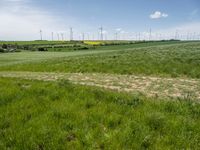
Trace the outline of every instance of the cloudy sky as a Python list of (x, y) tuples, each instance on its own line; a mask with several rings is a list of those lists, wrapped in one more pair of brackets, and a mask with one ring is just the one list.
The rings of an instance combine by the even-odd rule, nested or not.
[(186, 35), (199, 37), (200, 33), (200, 0), (0, 0), (0, 40), (36, 40), (40, 38), (40, 34), (39, 31), (42, 30), (43, 38), (49, 40), (53, 31), (54, 35), (54, 38), (57, 39), (57, 34), (63, 33), (67, 40), (69, 37), (69, 28), (73, 26), (74, 38), (78, 39), (82, 37), (82, 33), (85, 33), (85, 38), (98, 39), (99, 27), (103, 25), (104, 31), (104, 38), (113, 39), (118, 35), (118, 38), (125, 39), (137, 38), (139, 36), (142, 38), (147, 38), (151, 28), (153, 38), (158, 38), (158, 36), (166, 37), (178, 35), (179, 37)]

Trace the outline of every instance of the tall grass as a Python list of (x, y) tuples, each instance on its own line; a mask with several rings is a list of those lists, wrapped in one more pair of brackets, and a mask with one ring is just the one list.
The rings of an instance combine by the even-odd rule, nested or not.
[(102, 90), (97, 88), (73, 85), (67, 81), (51, 82), (32, 81), (1, 78), (0, 81), (0, 149), (198, 149), (200, 138), (200, 105), (190, 100), (185, 99), (181, 99), (173, 101), (168, 101), (156, 99), (148, 99), (142, 95), (135, 95)]

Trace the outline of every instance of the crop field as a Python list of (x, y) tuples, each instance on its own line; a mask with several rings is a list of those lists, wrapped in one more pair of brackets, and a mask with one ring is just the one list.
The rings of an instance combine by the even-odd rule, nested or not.
[[(146, 46), (148, 45), (137, 45), (137, 47), (134, 45), (116, 46), (99, 48), (94, 50), (82, 51), (70, 52), (66, 53), (54, 52), (55, 53), (47, 52), (22, 53), (14, 54), (11, 53), (0, 55), (1, 68), (0, 69), (2, 71), (27, 71), (50, 72), (69, 72), (76, 73), (74, 72), (83, 73), (88, 72), (90, 73), (95, 72), (117, 74), (133, 74), (156, 75), (160, 76), (181, 77), (185, 77), (200, 78), (200, 43), (198, 42), (190, 43), (166, 44), (161, 45), (157, 44)], [(22, 63), (24, 62), (28, 62), (33, 60), (33, 63)], [(12, 63), (17, 63), (17, 65), (12, 65)], [(69, 56), (78, 56), (76, 57), (67, 57)]]
[[(48, 41), (31, 41), (29, 42), (17, 42), (17, 44), (22, 46), (37, 45), (37, 46), (47, 48), (47, 51), (42, 51), (24, 50), (20, 52), (12, 52), (0, 53), (0, 149), (111, 149), (199, 149), (200, 145), (200, 53), (200, 42), (196, 41), (185, 42), (177, 41), (147, 42), (135, 42), (103, 41), (94, 41), (96, 42), (87, 41), (84, 43), (74, 42), (72, 47), (77, 48), (77, 44), (82, 44), (82, 47), (87, 47), (87, 49), (69, 49), (65, 46), (73, 43), (52, 43)], [(48, 47), (53, 45), (63, 49), (58, 51)], [(16, 42), (6, 42), (12, 45), (16, 45)]]

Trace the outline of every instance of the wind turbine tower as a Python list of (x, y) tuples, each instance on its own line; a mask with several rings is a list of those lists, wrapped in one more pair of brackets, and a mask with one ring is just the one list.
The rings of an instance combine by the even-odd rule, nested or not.
[(42, 30), (40, 30), (40, 36), (41, 42), (43, 39), (43, 37)]
[(139, 36), (139, 41), (141, 41), (141, 33), (139, 31), (138, 38)]
[(60, 37), (58, 32), (57, 34), (58, 42), (60, 39)]
[(189, 36), (190, 34), (188, 30), (187, 35), (187, 42), (189, 40)]
[(118, 32), (116, 32), (115, 35), (115, 39), (118, 40)]
[(52, 41), (54, 41), (54, 33), (52, 31)]
[(100, 40), (103, 41), (103, 27), (102, 26), (98, 29), (100, 29)]
[(175, 40), (179, 40), (178, 39), (179, 34), (178, 36), (178, 30), (176, 30), (175, 35)]
[(64, 35), (65, 34), (61, 33), (62, 41), (64, 41)]
[(149, 41), (151, 41), (152, 35), (152, 29), (150, 27), (149, 36)]
[(73, 29), (74, 28), (70, 27), (70, 41), (73, 41)]
[(82, 41), (86, 40), (85, 39), (85, 35), (86, 34), (82, 33)]

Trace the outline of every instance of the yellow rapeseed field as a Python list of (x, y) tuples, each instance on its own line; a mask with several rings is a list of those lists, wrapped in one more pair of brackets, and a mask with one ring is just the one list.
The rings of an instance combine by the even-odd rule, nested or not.
[(104, 44), (102, 42), (94, 41), (84, 41), (84, 44), (93, 45), (99, 45)]

